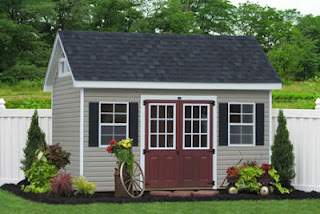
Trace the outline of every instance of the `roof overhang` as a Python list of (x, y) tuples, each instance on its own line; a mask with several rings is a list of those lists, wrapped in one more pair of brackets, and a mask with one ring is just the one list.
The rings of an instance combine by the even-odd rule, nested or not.
[(118, 81), (74, 81), (72, 85), (76, 88), (89, 88), (96, 89), (100, 88), (109, 89), (172, 89), (201, 90), (273, 90), (282, 88), (282, 83), (193, 83), (171, 82), (140, 82)]

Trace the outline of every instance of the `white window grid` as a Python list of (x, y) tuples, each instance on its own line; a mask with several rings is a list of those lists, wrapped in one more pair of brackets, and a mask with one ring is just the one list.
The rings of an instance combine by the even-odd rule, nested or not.
[[(229, 102), (228, 105), (228, 146), (254, 146), (255, 144), (255, 103), (251, 103), (233, 102)], [(231, 131), (231, 126), (252, 126), (253, 128), (252, 139), (252, 143), (242, 143), (242, 139), (241, 137), (243, 134), (241, 133), (236, 135), (240, 135), (240, 144), (232, 144), (230, 141), (231, 135), (233, 135), (229, 132)], [(231, 123), (230, 120), (230, 115), (240, 115), (240, 123)], [(252, 122), (250, 123), (243, 123), (242, 120), (242, 115), (252, 115)], [(231, 113), (231, 105), (240, 105), (240, 113)], [(252, 113), (243, 113), (243, 105), (251, 105), (252, 107)], [(246, 134), (244, 135), (248, 135), (250, 134)]]
[[(105, 126), (113, 127), (113, 137), (114, 135), (114, 127), (117, 126), (125, 126), (126, 128), (126, 134), (125, 138), (127, 139), (129, 135), (129, 103), (127, 102), (99, 102), (99, 147), (105, 147), (109, 146), (109, 144), (103, 145), (101, 143), (101, 137), (103, 136), (101, 132), (102, 127)], [(113, 121), (115, 121), (115, 115), (126, 115), (126, 123), (114, 123), (116, 122), (110, 123), (102, 123), (101, 120), (101, 116), (102, 114), (106, 114), (113, 115)], [(101, 106), (104, 104), (113, 104), (113, 112), (101, 112)], [(115, 112), (115, 105), (118, 104), (126, 104), (126, 112)]]
[[(149, 131), (148, 136), (148, 144), (149, 150), (175, 150), (176, 148), (176, 104), (174, 103), (151, 103), (150, 102), (148, 112), (149, 110), (148, 127)], [(167, 121), (173, 121), (173, 132), (171, 133), (167, 133)], [(164, 135), (165, 137), (165, 147), (159, 147), (159, 135)], [(167, 147), (167, 136), (172, 134), (173, 138), (173, 147)], [(156, 105), (157, 109), (157, 117), (155, 118), (151, 118), (151, 107)], [(172, 106), (173, 108), (173, 118), (167, 118), (167, 110), (168, 106)], [(151, 133), (151, 121), (156, 121), (157, 125), (157, 132), (153, 133)], [(165, 118), (160, 118), (159, 111), (159, 107), (161, 106), (165, 106)], [(165, 132), (161, 133), (159, 131), (159, 121), (164, 121), (165, 125)], [(151, 135), (156, 135), (156, 137), (157, 147), (151, 147)]]
[[(210, 118), (211, 111), (210, 104), (183, 104), (183, 149), (186, 150), (205, 149), (209, 149), (210, 143)], [(193, 118), (193, 106), (199, 106), (199, 118)], [(193, 121), (199, 121), (199, 133), (193, 133)], [(186, 135), (190, 135), (191, 137), (191, 147), (185, 147), (185, 137)], [(194, 135), (198, 135), (199, 137), (199, 147), (194, 147), (193, 144), (193, 137)], [(185, 124), (186, 120), (191, 122), (191, 129), (190, 133), (186, 133), (185, 130)], [(207, 116), (206, 118), (202, 118), (201, 115), (201, 107), (203, 106), (207, 107)], [(186, 119), (185, 107), (190, 106), (191, 108), (191, 118)], [(207, 135), (207, 146), (205, 147), (201, 147), (202, 134), (203, 135)], [(202, 133), (201, 126), (201, 122), (203, 121), (207, 121), (207, 132)]]

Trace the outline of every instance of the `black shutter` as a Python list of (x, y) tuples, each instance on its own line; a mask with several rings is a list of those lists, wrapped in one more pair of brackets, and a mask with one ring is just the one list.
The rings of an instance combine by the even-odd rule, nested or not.
[(228, 103), (219, 103), (219, 145), (222, 146), (227, 146), (228, 144)]
[(256, 106), (256, 145), (264, 145), (264, 104), (262, 103), (257, 103)]
[(89, 103), (89, 143), (89, 147), (98, 147), (99, 143), (99, 138), (98, 140), (99, 132), (99, 126), (98, 128), (99, 122), (99, 103)]
[(133, 138), (133, 146), (138, 146), (138, 103), (129, 103), (129, 138)]

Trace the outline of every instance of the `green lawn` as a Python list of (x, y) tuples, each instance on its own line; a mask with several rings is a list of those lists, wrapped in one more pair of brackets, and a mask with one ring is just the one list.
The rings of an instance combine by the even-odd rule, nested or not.
[(124, 204), (98, 203), (86, 205), (51, 205), (33, 202), (17, 197), (12, 194), (2, 190), (0, 190), (0, 213), (30, 213), (34, 214), (38, 213), (42, 214), (59, 213), (77, 213), (75, 214), (84, 213), (134, 213), (181, 213), (185, 214), (190, 213), (212, 213), (235, 214), (241, 213), (252, 214), (277, 214), (288, 213), (293, 214), (298, 213), (309, 214), (315, 214), (320, 213), (320, 199), (296, 200), (266, 201), (226, 201), (198, 202), (184, 202), (162, 203), (144, 203)]
[[(32, 81), (26, 80), (14, 85), (0, 83), (0, 98), (4, 98), (6, 101), (6, 106), (8, 109), (17, 108), (23, 109), (25, 108), (29, 109), (40, 108), (51, 108), (51, 93), (44, 93), (42, 87), (42, 80)], [(273, 90), (273, 108), (285, 108), (308, 109), (314, 109), (315, 105), (315, 101), (317, 97), (320, 97), (320, 80), (315, 81), (295, 82), (284, 82), (282, 90)]]

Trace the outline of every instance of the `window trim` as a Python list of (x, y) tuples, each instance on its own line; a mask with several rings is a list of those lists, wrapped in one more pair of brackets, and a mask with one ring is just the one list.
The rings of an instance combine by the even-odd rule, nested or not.
[[(244, 102), (228, 102), (228, 147), (252, 147), (256, 146), (256, 103)], [(230, 141), (231, 137), (230, 136), (230, 126), (235, 124), (230, 122), (230, 105), (235, 105), (233, 104), (238, 105), (252, 105), (253, 107), (253, 119), (252, 123), (237, 123), (236, 125), (242, 126), (245, 125), (252, 125), (253, 127), (253, 143), (251, 144), (231, 144)], [(240, 112), (240, 116), (241, 115), (244, 113)]]
[[(206, 104), (190, 103), (184, 103), (183, 106), (183, 122), (182, 126), (183, 131), (182, 136), (182, 145), (183, 150), (206, 150), (210, 148), (210, 133), (211, 135), (210, 119), (211, 111), (210, 104)], [(201, 129), (201, 123), (199, 123), (199, 133), (195, 135), (197, 135), (200, 136), (199, 139), (199, 147), (193, 147), (193, 145), (190, 146), (192, 147), (185, 147), (185, 135), (189, 133), (185, 133), (185, 120), (186, 122), (185, 113), (185, 106), (199, 106), (201, 110), (201, 106), (206, 106), (208, 110), (207, 115), (207, 119), (206, 117), (207, 123), (207, 133), (206, 131), (207, 139), (207, 146), (205, 147), (201, 147), (201, 136), (202, 136)], [(191, 120), (191, 129), (193, 129), (193, 123), (194, 119), (191, 115), (190, 122)], [(193, 133), (190, 133), (191, 137), (191, 145), (193, 141)], [(201, 120), (201, 115), (199, 115), (199, 122), (203, 121), (205, 120)], [(190, 111), (193, 112), (193, 110)]]
[[(148, 149), (151, 150), (176, 150), (176, 139), (177, 135), (176, 128), (176, 124), (177, 120), (176, 115), (176, 103), (150, 103), (148, 106)], [(173, 134), (172, 132), (173, 138), (173, 147), (152, 147), (151, 146), (151, 106), (157, 106), (157, 110), (159, 106), (173, 106)], [(157, 123), (158, 125), (159, 117), (159, 111), (157, 111)], [(159, 142), (159, 141), (158, 137), (160, 133), (157, 131), (156, 135), (157, 137), (157, 142)], [(165, 145), (167, 146), (167, 138), (165, 138)], [(165, 137), (166, 136), (169, 134), (165, 133)], [(157, 129), (159, 129), (159, 127), (157, 124)], [(165, 118), (165, 121), (167, 121), (167, 118)], [(165, 122), (165, 128), (167, 125), (166, 124)]]
[[(59, 59), (58, 66), (58, 75), (60, 78), (63, 77), (70, 76), (70, 72), (71, 73), (68, 67), (67, 63), (68, 63), (66, 58), (63, 58), (63, 57)], [(61, 63), (63, 63), (64, 71), (66, 72), (62, 72), (61, 68), (60, 64), (61, 66)]]
[[(116, 102), (100, 101), (99, 104), (99, 138), (99, 147), (108, 147), (109, 145), (110, 144), (102, 145), (101, 144), (101, 128), (103, 125), (112, 126), (117, 126), (117, 125), (121, 126), (125, 126), (126, 128), (126, 140), (129, 136), (129, 102)], [(126, 119), (126, 123), (101, 123), (101, 105), (104, 104), (114, 104), (112, 105), (121, 104), (125, 104), (127, 105), (127, 109), (126, 113), (127, 117)], [(113, 110), (113, 116), (115, 112)]]

